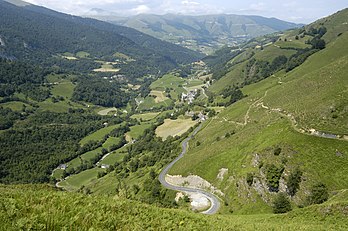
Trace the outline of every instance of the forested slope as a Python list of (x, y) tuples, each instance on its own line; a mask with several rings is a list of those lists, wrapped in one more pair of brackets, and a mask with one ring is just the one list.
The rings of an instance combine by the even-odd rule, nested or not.
[(52, 11), (45, 8), (32, 5), (20, 6), (16, 6), (4, 1), (0, 1), (0, 18), (1, 16), (0, 36), (2, 43), (0, 47), (0, 56), (13, 59), (24, 59), (27, 61), (52, 65), (57, 61), (62, 62), (57, 55), (67, 52), (74, 54), (78, 52), (87, 52), (92, 60), (86, 59), (78, 61), (86, 64), (81, 66), (82, 71), (93, 69), (93, 59), (99, 59), (107, 61), (115, 61), (115, 54), (120, 53), (129, 56), (134, 61), (122, 66), (122, 71), (130, 76), (139, 77), (148, 74), (158, 74), (158, 71), (165, 72), (181, 64), (185, 64), (193, 61), (202, 56), (197, 53), (181, 47), (154, 38), (132, 29), (122, 27), (91, 19), (85, 19)]

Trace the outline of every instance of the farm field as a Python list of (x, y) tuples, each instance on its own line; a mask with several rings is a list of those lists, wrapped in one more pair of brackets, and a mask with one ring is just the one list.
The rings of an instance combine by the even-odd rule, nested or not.
[(124, 156), (126, 155), (127, 151), (127, 150), (126, 146), (123, 147), (113, 152), (102, 160), (101, 159), (100, 164), (114, 165), (117, 161), (118, 162), (122, 161)]
[(147, 121), (148, 121), (153, 119), (157, 117), (160, 113), (161, 112), (152, 112), (148, 113), (140, 114), (135, 114), (130, 117), (136, 119), (138, 120)]
[(126, 139), (129, 139), (126, 141), (130, 141), (130, 139), (136, 139), (144, 133), (145, 129), (150, 128), (152, 125), (152, 123), (142, 123), (139, 125), (135, 125), (131, 127), (130, 126), (130, 131), (126, 133)]
[(40, 110), (47, 110), (49, 111), (61, 113), (62, 112), (67, 112), (69, 108), (85, 108), (85, 107), (79, 104), (64, 100), (65, 101), (61, 101), (54, 103), (53, 103), (51, 99), (48, 99), (37, 104), (40, 106)]
[(113, 125), (105, 127), (87, 136), (80, 141), (80, 144), (83, 145), (89, 142), (90, 141), (97, 141), (101, 140), (109, 133), (114, 129), (120, 126), (118, 123), (117, 125)]
[(71, 99), (75, 86), (74, 84), (67, 80), (62, 80), (62, 81), (52, 87), (51, 93), (55, 96), (62, 96), (66, 98), (67, 99)]
[(156, 135), (165, 139), (169, 136), (173, 136), (174, 137), (178, 135), (180, 135), (186, 132), (190, 127), (194, 126), (197, 122), (190, 119), (179, 118), (175, 120), (167, 119), (165, 119), (164, 124), (163, 124), (156, 129)]
[(95, 72), (111, 72), (116, 73), (120, 71), (120, 69), (114, 68), (112, 64), (109, 64), (103, 63), (100, 68), (92, 70)]
[(110, 137), (103, 143), (102, 147), (108, 150), (112, 145), (117, 144), (120, 140), (122, 138), (116, 137)]
[(25, 103), (18, 101), (10, 101), (12, 102), (1, 103), (0, 106), (4, 107), (5, 108), (9, 108), (14, 111), (22, 111), (23, 107), (24, 104), (25, 108), (32, 109), (32, 106), (29, 105)]
[(59, 186), (62, 187), (67, 190), (70, 191), (76, 190), (83, 186), (86, 186), (96, 180), (99, 172), (103, 172), (106, 170), (99, 168), (93, 168), (84, 171), (78, 174), (70, 176), (65, 180), (59, 183)]
[(112, 113), (116, 113), (117, 112), (117, 108), (113, 107), (114, 108), (109, 108), (103, 109), (99, 111), (98, 112), (99, 115), (105, 116), (111, 113), (112, 111)]
[(140, 104), (137, 109), (139, 111), (147, 110), (151, 110), (158, 109), (162, 107), (166, 107), (172, 104), (173, 104), (173, 102), (172, 100), (168, 98), (164, 101), (158, 102), (156, 102), (155, 98), (151, 96), (148, 96), (144, 98)]
[(165, 101), (169, 99), (169, 98), (165, 96), (165, 92), (161, 91), (158, 91), (152, 90), (149, 95), (152, 96), (153, 96), (155, 97), (154, 101), (155, 99), (155, 103), (160, 103)]

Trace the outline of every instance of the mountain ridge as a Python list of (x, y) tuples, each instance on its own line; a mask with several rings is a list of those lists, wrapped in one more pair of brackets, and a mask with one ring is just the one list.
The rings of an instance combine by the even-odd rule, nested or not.
[(105, 16), (91, 15), (90, 17), (98, 18), (102, 20), (111, 22), (116, 24), (130, 27), (164, 40), (200, 51), (204, 51), (204, 47), (211, 49), (216, 48), (225, 44), (235, 45), (248, 39), (266, 34), (301, 26), (304, 24), (298, 24), (287, 22), (274, 18), (268, 18), (260, 16), (251, 15), (217, 14), (197, 16), (174, 14), (157, 15), (153, 14), (142, 14), (126, 18), (118, 18), (111, 15)]
[[(3, 23), (0, 28), (0, 36), (5, 45), (0, 47), (0, 53), (6, 57), (28, 58), (28, 60), (36, 60), (40, 63), (44, 59), (67, 52), (75, 53), (81, 51), (88, 52), (92, 57), (99, 58), (103, 57), (107, 59), (117, 52), (123, 53), (131, 57), (135, 60), (134, 64), (130, 63), (131, 68), (125, 67), (129, 70), (134, 69), (135, 64), (142, 65), (144, 70), (141, 74), (145, 73), (148, 68), (152, 69), (150, 74), (155, 74), (159, 71), (164, 72), (181, 64), (185, 64), (198, 59), (201, 55), (192, 51), (154, 38), (132, 29), (114, 25), (95, 20), (82, 18), (57, 12), (46, 8), (33, 5), (25, 5), (19, 7), (5, 1), (0, 1), (1, 19)], [(162, 67), (156, 68), (155, 65), (149, 65), (148, 61), (156, 63), (156, 59), (161, 62)], [(18, 28), (16, 31), (10, 28)]]

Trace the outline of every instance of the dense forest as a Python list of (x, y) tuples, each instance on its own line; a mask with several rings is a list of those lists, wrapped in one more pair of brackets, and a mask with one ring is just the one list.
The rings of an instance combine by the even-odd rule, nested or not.
[(8, 97), (12, 96), (15, 92), (22, 93), (28, 97), (37, 101), (42, 101), (49, 97), (49, 93), (48, 88), (44, 87), (45, 79), (46, 75), (50, 72), (46, 69), (21, 62), (11, 61), (0, 58), (0, 97)]
[[(120, 118), (114, 117), (107, 118), (94, 114), (90, 114), (80, 110), (70, 110), (67, 113), (37, 112), (29, 118), (23, 122), (22, 126), (11, 129), (0, 133), (1, 152), (0, 183), (31, 183), (48, 182), (53, 169), (63, 162), (66, 162), (85, 152), (90, 151), (89, 148), (80, 147), (79, 142), (85, 136), (103, 127), (103, 123), (107, 120), (110, 124), (121, 123)], [(90, 148), (96, 148), (91, 146)]]
[(110, 82), (106, 80), (98, 78), (88, 77), (81, 77), (76, 81), (78, 82), (77, 86), (74, 91), (73, 100), (90, 102), (94, 104), (103, 106), (108, 107), (121, 107), (126, 106), (130, 98), (130, 94), (125, 92), (120, 89), (120, 85), (116, 82)]

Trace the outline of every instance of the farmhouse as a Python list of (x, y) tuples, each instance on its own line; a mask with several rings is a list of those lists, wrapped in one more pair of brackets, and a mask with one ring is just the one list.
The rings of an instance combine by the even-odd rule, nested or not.
[(188, 94), (182, 93), (181, 100), (183, 102), (188, 101), (188, 105), (189, 104), (193, 103), (193, 101), (195, 97), (197, 94), (197, 89), (193, 90), (192, 92), (192, 90), (187, 93)]
[(58, 169), (66, 170), (68, 166), (67, 164), (60, 164), (58, 167)]
[(101, 167), (102, 169), (106, 169), (110, 167), (110, 165), (104, 164), (102, 164)]

